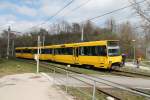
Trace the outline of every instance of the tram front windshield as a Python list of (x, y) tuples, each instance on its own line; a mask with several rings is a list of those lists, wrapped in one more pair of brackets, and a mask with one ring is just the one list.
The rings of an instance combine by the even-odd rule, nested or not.
[(119, 56), (120, 54), (120, 49), (118, 48), (109, 48), (108, 51), (108, 55), (111, 56)]

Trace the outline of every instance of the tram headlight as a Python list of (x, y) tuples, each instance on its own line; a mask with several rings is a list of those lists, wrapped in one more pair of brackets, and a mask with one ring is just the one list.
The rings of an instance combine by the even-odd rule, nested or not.
[(113, 61), (109, 61), (109, 64), (113, 63), (111, 62)]

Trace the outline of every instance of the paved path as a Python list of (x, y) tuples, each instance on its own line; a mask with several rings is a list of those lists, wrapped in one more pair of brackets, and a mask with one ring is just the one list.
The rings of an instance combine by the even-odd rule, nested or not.
[[(137, 68), (137, 65), (135, 64), (132, 63), (134, 62), (127, 62), (126, 61), (125, 66), (133, 68)], [(148, 67), (139, 65), (141, 66), (139, 68), (143, 70), (147, 70), (150, 71), (150, 66)]]
[[(50, 76), (45, 75), (47, 74), (39, 74), (39, 75), (31, 73), (27, 73), (29, 74), (23, 74), (11, 75), (0, 78), (0, 100), (73, 100), (73, 97), (68, 95), (58, 88), (56, 88), (53, 84), (53, 74), (49, 74)], [(148, 89), (150, 89), (150, 79), (134, 78), (118, 76), (114, 76), (106, 75), (103, 76), (99, 75), (94, 75), (97, 77), (102, 78), (106, 80), (112, 81), (116, 83), (122, 84), (133, 88)], [(70, 86), (85, 87), (89, 87), (88, 85), (82, 82), (69, 77), (68, 81), (66, 81), (66, 76), (57, 74), (55, 76), (55, 84), (62, 85), (66, 85), (66, 83)], [(92, 84), (94, 82), (87, 80), (89, 79), (84, 79), (77, 75), (72, 75), (73, 77), (78, 78)], [(99, 87), (104, 88), (110, 88), (112, 87), (102, 84), (95, 84)], [(105, 83), (108, 83), (104, 81), (97, 79), (94, 79)]]
[(23, 74), (11, 75), (0, 78), (0, 100), (62, 100), (63, 97), (63, 100), (73, 100), (71, 96), (68, 95), (61, 90), (53, 86), (52, 82), (50, 82), (47, 78), (42, 75), (39, 75), (31, 73), (26, 73), (28, 74)]

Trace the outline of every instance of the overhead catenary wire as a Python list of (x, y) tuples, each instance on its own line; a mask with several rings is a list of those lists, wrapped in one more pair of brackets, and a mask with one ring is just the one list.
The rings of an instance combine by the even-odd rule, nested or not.
[[(123, 10), (132, 6), (136, 4), (142, 3), (147, 0), (142, 0), (144, 1), (139, 1), (141, 2), (134, 3), (130, 5), (125, 6), (121, 8), (108, 12), (98, 16), (92, 18), (86, 19), (88, 20), (80, 21), (82, 22), (90, 20), (98, 19), (99, 18), (113, 13)], [(58, 11), (52, 16), (40, 24), (35, 25), (28, 29), (31, 29), (38, 26), (42, 25), (46, 23), (50, 20), (52, 19), (61, 12), (67, 7), (71, 4), (72, 4), (74, 0), (71, 0), (70, 2), (66, 4), (63, 8)], [(77, 7), (71, 10), (74, 11), (82, 7), (83, 6), (89, 2), (91, 0), (87, 0), (87, 1), (78, 6), (78, 8)]]
[[(84, 2), (79, 5), (68, 12), (66, 13), (64, 13), (62, 17), (63, 17), (68, 14), (68, 16), (71, 12), (72, 13), (77, 10), (89, 3), (91, 0), (88, 0)], [(54, 15), (53, 19), (55, 17)], [(71, 2), (73, 2), (72, 0)], [(44, 22), (43, 24), (45, 24)], [(70, 3), (69, 2), (69, 4), (70, 4)]]
[[(117, 12), (125, 9), (128, 8), (134, 5), (139, 4), (145, 2), (146, 0), (145, 0), (138, 2), (125, 6), (118, 9), (105, 13), (101, 15), (95, 16), (95, 17), (90, 18), (80, 22), (91, 21), (106, 16), (106, 15), (109, 15), (113, 13), (116, 13)], [(90, 0), (87, 1), (84, 3), (78, 6), (80, 9), (84, 5), (89, 2)], [(72, 9), (73, 12), (75, 10), (77, 9), (77, 7), (73, 9)], [(82, 5), (82, 6), (81, 5)], [(81, 6), (81, 7), (80, 7)]]
[(76, 0), (72, 0), (63, 7), (59, 10), (53, 15), (49, 18), (47, 19), (43, 22), (39, 24), (35, 25), (28, 29), (32, 29), (33, 28), (44, 24), (51, 20), (61, 12), (75, 1)]
[(89, 3), (91, 0), (88, 0), (82, 3), (78, 6), (72, 9), (67, 13), (66, 12), (63, 16), (64, 18), (64, 15), (66, 15), (75, 11), (79, 9)]
[[(143, 0), (143, 1), (138, 2), (125, 6), (115, 10), (105, 13), (101, 15), (96, 16), (85, 20), (83, 21), (80, 22), (90, 21), (103, 17), (107, 15), (109, 15), (116, 12), (123, 10), (132, 6), (136, 4), (140, 4), (146, 1), (147, 0)], [(76, 9), (80, 8), (89, 2), (91, 0), (87, 0), (87, 1), (75, 8), (70, 11), (78, 10)]]
[(79, 9), (81, 8), (90, 2), (92, 0), (88, 0), (80, 4), (76, 7), (72, 9), (68, 12), (63, 14), (62, 17), (65, 17), (66, 14), (67, 16)]
[(145, 2), (147, 0), (144, 0), (142, 1), (128, 5), (115, 10), (113, 10), (109, 12), (105, 13), (101, 15), (96, 16), (92, 18), (87, 19), (86, 21), (89, 21), (97, 19), (110, 14), (123, 10), (132, 6), (138, 4)]

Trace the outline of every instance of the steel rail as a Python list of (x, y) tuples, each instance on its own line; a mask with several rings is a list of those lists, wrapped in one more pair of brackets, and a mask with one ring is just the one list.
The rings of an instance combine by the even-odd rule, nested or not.
[[(121, 87), (119, 88), (125, 90), (132, 92), (133, 93), (134, 93), (144, 96), (150, 98), (150, 94), (144, 92), (136, 89), (130, 88), (130, 87), (119, 84), (105, 79), (96, 77), (92, 75), (87, 75), (85, 76), (92, 77), (87, 79), (89, 79), (93, 81), (94, 81), (96, 80), (91, 79), (94, 78), (98, 79), (109, 82), (115, 85), (115, 84)], [(84, 73), (82, 73), (68, 69), (66, 70), (76, 73), (84, 75), (82, 74)], [(51, 65), (57, 67), (56, 65), (50, 64)], [(66, 68), (59, 67), (59, 68), (65, 69)], [(101, 82), (97, 81), (95, 82), (101, 83), (103, 82)], [(119, 87), (113, 86), (114, 87), (118, 88)], [(45, 63), (46, 65), (48, 64), (46, 63)], [(105, 84), (108, 85), (110, 84)], [(86, 78), (88, 77), (84, 77)]]
[[(146, 93), (136, 89), (131, 88), (127, 86), (122, 85), (108, 80), (101, 78), (91, 75), (84, 75), (83, 73), (79, 72), (64, 68), (60, 67), (57, 66), (52, 64), (47, 63), (43, 63), (42, 61), (42, 65), (47, 65), (51, 66), (49, 65), (56, 67), (69, 71), (75, 73), (82, 74), (82, 77), (86, 78), (92, 81), (96, 81), (98, 83), (102, 83), (113, 87), (128, 91), (132, 93), (138, 94), (142, 96), (150, 98), (150, 94)], [(109, 82), (109, 85), (108, 83), (104, 83), (93, 79), (94, 78), (105, 81), (105, 82)]]
[(126, 71), (116, 70), (118, 69), (113, 69), (112, 72), (118, 72), (130, 74), (135, 75), (141, 76), (142, 78), (142, 76), (147, 77), (149, 77), (150, 79), (150, 75), (137, 73), (133, 72)]

